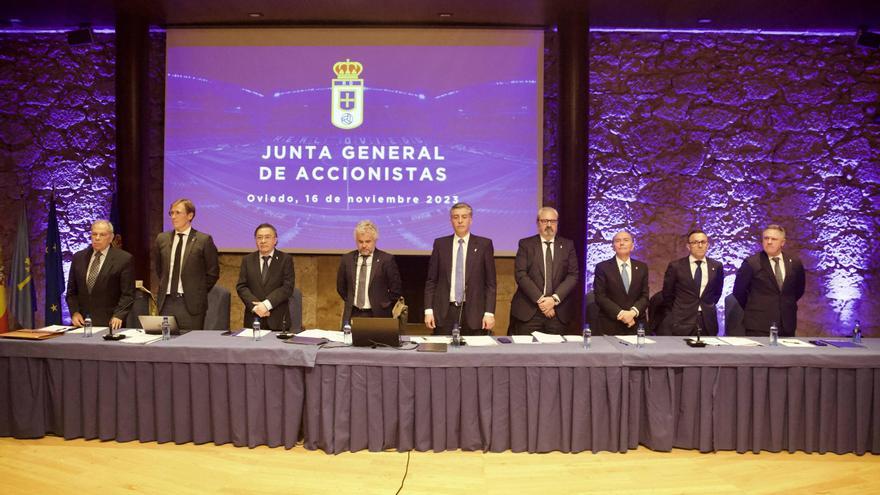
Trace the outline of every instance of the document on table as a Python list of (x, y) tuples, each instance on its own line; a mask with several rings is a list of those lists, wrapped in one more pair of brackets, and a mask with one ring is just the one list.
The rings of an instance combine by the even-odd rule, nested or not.
[(548, 334), (541, 332), (535, 331), (531, 333), (539, 343), (561, 343), (565, 342), (564, 338), (560, 335), (552, 334)]
[(731, 345), (717, 337), (709, 337), (701, 337), (701, 341), (706, 345), (713, 346), (724, 346)]
[(742, 337), (738, 337), (724, 336), (719, 338), (730, 345), (737, 346), (762, 346), (762, 344), (749, 338)]
[[(637, 345), (637, 335), (617, 335), (616, 337), (620, 340), (629, 345)], [(643, 340), (645, 344), (653, 344), (657, 342), (647, 337)]]
[[(234, 335), (237, 337), (254, 338), (254, 332), (252, 328), (246, 328)], [(259, 337), (263, 337), (271, 334), (271, 330), (259, 330)]]
[(71, 331), (76, 329), (76, 327), (67, 326), (61, 325), (51, 325), (41, 328), (32, 330), (38, 332), (57, 333), (62, 333)]
[(518, 344), (531, 344), (536, 343), (531, 335), (515, 335), (511, 336), (513, 343)]
[(127, 337), (119, 341), (120, 342), (130, 344), (149, 344), (161, 340), (162, 336), (158, 335), (147, 334), (138, 329), (127, 329), (118, 333)]
[(411, 342), (418, 343), (443, 343), (447, 344), (451, 343), (451, 336), (432, 336), (410, 336), (409, 338)]
[(581, 335), (563, 335), (564, 339), (568, 342), (574, 342), (583, 343), (584, 337)]
[(816, 347), (816, 346), (806, 341), (801, 340), (792, 338), (779, 338), (778, 341), (780, 345), (788, 347)]
[[(96, 334), (103, 331), (109, 331), (109, 327), (103, 326), (104, 327), (93, 326), (92, 328), (93, 334)], [(66, 333), (73, 334), (83, 334), (85, 330), (81, 327), (71, 330), (70, 330)]]
[(343, 332), (317, 329), (307, 329), (295, 335), (302, 337), (319, 338), (323, 338), (329, 341), (344, 343), (345, 339), (344, 338)]
[(494, 346), (498, 344), (492, 336), (467, 336), (463, 337), (464, 341), (470, 346)]

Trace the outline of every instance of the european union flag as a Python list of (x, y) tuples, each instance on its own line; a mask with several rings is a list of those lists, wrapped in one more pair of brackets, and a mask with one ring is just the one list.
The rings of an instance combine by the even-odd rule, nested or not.
[(19, 220), (15, 249), (13, 255), (8, 287), (10, 300), (9, 310), (11, 315), (10, 325), (13, 329), (22, 328), (34, 328), (34, 312), (35, 290), (31, 274), (31, 261), (29, 253), (29, 232), (27, 223), (26, 208), (23, 208)]
[(65, 286), (62, 264), (62, 255), (54, 192), (50, 200), (50, 207), (47, 226), (45, 261), (46, 278), (45, 289), (45, 325), (60, 325), (62, 321), (61, 295)]

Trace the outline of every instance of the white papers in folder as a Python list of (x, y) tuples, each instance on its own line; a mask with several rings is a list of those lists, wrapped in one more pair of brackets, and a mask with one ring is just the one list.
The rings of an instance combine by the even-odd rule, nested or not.
[(162, 336), (160, 335), (155, 335), (147, 334), (138, 329), (127, 329), (118, 333), (121, 335), (126, 335), (124, 339), (117, 341), (120, 342), (130, 344), (140, 344), (144, 345), (161, 340)]
[(336, 331), (316, 329), (308, 329), (297, 334), (297, 336), (304, 337), (328, 339), (328, 341), (344, 343), (345, 341), (344, 335), (342, 331)]
[(50, 325), (42, 328), (35, 329), (33, 330), (37, 332), (56, 333), (62, 333), (71, 331), (75, 329), (75, 327), (66, 326), (62, 325)]
[[(246, 328), (241, 331), (234, 336), (239, 337), (244, 337), (253, 338), (254, 336), (254, 330), (250, 328)], [(263, 337), (271, 334), (271, 330), (260, 330), (259, 333), (260, 336)]]
[(548, 334), (538, 331), (534, 331), (531, 335), (540, 343), (561, 343), (565, 342), (564, 338), (560, 335), (552, 334)]
[(762, 346), (762, 344), (749, 338), (743, 337), (724, 336), (719, 338), (728, 344), (734, 346)]
[(451, 336), (432, 336), (410, 336), (410, 342), (419, 343), (440, 343), (451, 344)]
[[(104, 331), (109, 331), (109, 327), (103, 326), (104, 327), (93, 326), (92, 328), (93, 334), (97, 334)], [(79, 327), (79, 328), (74, 329), (67, 332), (67, 333), (72, 334), (80, 334), (84, 333), (84, 331), (83, 327)]]
[(802, 340), (791, 338), (779, 338), (778, 341), (780, 345), (788, 347), (816, 347), (816, 346), (808, 342)]
[(483, 336), (467, 336), (463, 337), (468, 346), (492, 346), (499, 345), (492, 336)]
[[(617, 335), (616, 337), (620, 340), (630, 345), (637, 345), (637, 335)], [(653, 344), (657, 342), (655, 340), (646, 337), (644, 340), (644, 344)]]

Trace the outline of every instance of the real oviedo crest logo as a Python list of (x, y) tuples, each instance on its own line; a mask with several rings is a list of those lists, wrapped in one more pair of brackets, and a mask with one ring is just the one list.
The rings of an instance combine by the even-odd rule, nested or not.
[(336, 75), (332, 82), (331, 122), (335, 127), (346, 130), (355, 129), (363, 123), (363, 89), (364, 80), (358, 77), (363, 70), (363, 65), (358, 62), (347, 60), (334, 63), (333, 70)]

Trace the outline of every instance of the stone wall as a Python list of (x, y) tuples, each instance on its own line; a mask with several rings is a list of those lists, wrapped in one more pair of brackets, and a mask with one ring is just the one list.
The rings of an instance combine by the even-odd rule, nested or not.
[(776, 222), (788, 229), (786, 251), (800, 255), (807, 269), (807, 292), (800, 305), (798, 334), (844, 333), (857, 318), (876, 335), (879, 328), (870, 316), (878, 312), (878, 265), (878, 188), (880, 181), (880, 126), (871, 123), (880, 104), (880, 59), (875, 52), (855, 47), (851, 36), (765, 36), (754, 34), (656, 34), (592, 33), (590, 60), (590, 114), (588, 182), (588, 269), (613, 255), (609, 241), (616, 231), (628, 228), (637, 240), (634, 256), (649, 263), (652, 294), (660, 289), (667, 261), (686, 254), (683, 236), (693, 226), (702, 226), (713, 242), (709, 255), (725, 262), (725, 295), (729, 293), (741, 260), (760, 249), (759, 237), (763, 225)]

